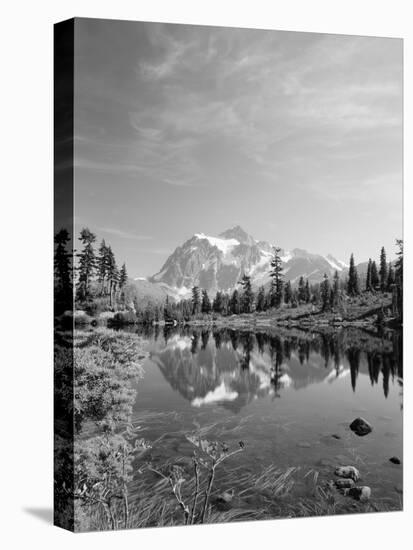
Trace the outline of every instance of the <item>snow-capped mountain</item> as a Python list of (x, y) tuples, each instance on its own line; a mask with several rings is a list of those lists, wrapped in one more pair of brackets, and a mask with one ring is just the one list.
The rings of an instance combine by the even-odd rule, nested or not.
[[(236, 286), (243, 274), (247, 274), (251, 276), (254, 286), (265, 285), (269, 282), (270, 263), (273, 252), (273, 245), (264, 241), (257, 241), (239, 226), (235, 226), (223, 232), (216, 237), (200, 233), (195, 234), (171, 254), (159, 272), (149, 279), (150, 282), (161, 285), (170, 293), (176, 296), (184, 296), (190, 293), (190, 289), (196, 285), (211, 292), (219, 290), (228, 291)], [(285, 279), (295, 283), (302, 276), (312, 283), (321, 281), (325, 272), (331, 277), (336, 270), (340, 273), (347, 267), (345, 263), (336, 259), (330, 254), (326, 256), (315, 254), (297, 248), (290, 251), (285, 250), (281, 251)]]

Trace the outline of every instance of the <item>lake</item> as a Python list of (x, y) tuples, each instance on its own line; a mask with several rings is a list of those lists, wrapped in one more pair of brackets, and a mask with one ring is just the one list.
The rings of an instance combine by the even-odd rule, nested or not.
[[(244, 452), (225, 464), (228, 479), (225, 488), (239, 494), (244, 488), (242, 484), (242, 471), (253, 472), (274, 465), (282, 471), (295, 466), (300, 473), (292, 491), (292, 498), (310, 496), (312, 490), (308, 480), (316, 473), (319, 485), (334, 479), (334, 467), (341, 465), (355, 465), (361, 472), (361, 484), (371, 487), (374, 502), (397, 509), (402, 508), (402, 466), (391, 463), (388, 458), (395, 456), (402, 458), (402, 399), (403, 383), (401, 334), (394, 332), (378, 335), (354, 329), (347, 329), (326, 334), (292, 330), (260, 332), (237, 330), (165, 329), (152, 327), (142, 333), (146, 338), (149, 357), (144, 364), (144, 377), (137, 385), (137, 397), (133, 409), (133, 423), (141, 426), (142, 435), (154, 443), (151, 459), (158, 462), (191, 456), (193, 448), (184, 435), (201, 430), (210, 439), (224, 441), (230, 446), (237, 446), (240, 440), (245, 444)], [(349, 424), (360, 415), (372, 425), (373, 431), (365, 437), (359, 437), (349, 429)]]

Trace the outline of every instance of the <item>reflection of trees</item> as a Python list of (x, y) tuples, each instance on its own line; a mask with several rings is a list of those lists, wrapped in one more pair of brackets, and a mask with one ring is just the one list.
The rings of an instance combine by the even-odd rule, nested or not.
[(195, 330), (192, 334), (191, 351), (191, 352), (194, 356), (197, 352), (198, 350), (199, 337), (199, 333), (196, 331)]
[(239, 333), (240, 332), (232, 330), (234, 331), (230, 331), (230, 338), (233, 349), (235, 351), (237, 350), (239, 343)]
[(241, 369), (248, 369), (250, 364), (251, 356), (251, 352), (254, 350), (255, 338), (252, 332), (248, 332), (246, 333), (242, 333), (240, 337), (240, 341), (243, 348), (243, 357), (241, 361)]
[(350, 367), (351, 381), (351, 385), (354, 392), (356, 389), (356, 384), (359, 371), (360, 359), (360, 351), (355, 348), (349, 348), (346, 352), (348, 362), (349, 362)]
[(208, 344), (210, 335), (210, 331), (208, 330), (203, 330), (201, 334), (201, 342), (202, 340), (201, 349), (204, 350), (205, 350)]
[(220, 349), (222, 341), (222, 331), (218, 330), (214, 330), (216, 331), (213, 331), (213, 336), (215, 343), (216, 349)]
[(320, 347), (320, 353), (323, 358), (325, 362), (325, 367), (327, 368), (329, 363), (330, 357), (330, 344), (332, 340), (331, 336), (325, 335), (327, 334), (322, 334), (320, 337), (321, 342)]
[[(355, 392), (360, 372), (369, 375), (372, 385), (378, 384), (381, 375), (384, 395), (389, 395), (390, 379), (396, 375), (401, 379), (402, 371), (401, 353), (402, 345), (402, 336), (396, 333), (379, 338), (375, 335), (354, 329), (348, 329), (326, 334), (297, 331), (286, 332), (265, 331), (255, 332), (247, 330), (214, 329), (212, 341), (209, 329), (193, 328), (189, 329), (172, 329), (176, 335), (188, 335), (191, 339), (190, 349), (193, 356), (207, 352), (213, 346), (215, 351), (225, 350), (226, 358), (231, 348), (241, 371), (250, 371), (255, 351), (262, 359), (275, 391), (280, 392), (284, 387), (286, 382), (282, 377), (287, 374), (295, 388), (299, 388), (324, 380), (329, 374), (329, 368), (333, 365), (338, 378), (348, 364), (351, 386)], [(246, 385), (241, 385), (242, 392), (246, 389)], [(215, 381), (208, 391), (213, 391)], [(201, 340), (201, 349), (198, 348)], [(321, 371), (320, 366), (324, 367)]]

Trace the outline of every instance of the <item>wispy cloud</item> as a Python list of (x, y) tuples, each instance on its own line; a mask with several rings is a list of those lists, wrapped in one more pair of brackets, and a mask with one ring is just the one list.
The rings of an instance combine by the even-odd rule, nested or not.
[(147, 241), (152, 239), (152, 237), (147, 235), (143, 235), (129, 232), (130, 231), (125, 231), (120, 229), (108, 227), (96, 227), (97, 230), (103, 233), (122, 238), (126, 239), (130, 239), (140, 241)]

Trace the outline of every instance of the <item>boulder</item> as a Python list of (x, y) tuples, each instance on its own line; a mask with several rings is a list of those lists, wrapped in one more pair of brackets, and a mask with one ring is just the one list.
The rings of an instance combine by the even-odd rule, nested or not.
[(350, 429), (354, 432), (359, 436), (364, 436), (368, 434), (372, 431), (372, 427), (366, 420), (361, 417), (357, 417), (350, 425)]
[(388, 460), (394, 464), (399, 465), (401, 464), (401, 460), (398, 457), (394, 456), (392, 457)]
[(366, 486), (363, 486), (359, 487), (354, 487), (349, 489), (347, 493), (350, 496), (362, 502), (366, 502), (370, 499), (371, 495), (371, 491), (370, 487)]
[(350, 478), (355, 481), (358, 481), (360, 478), (360, 474), (357, 468), (356, 468), (352, 466), (341, 466), (336, 468), (335, 473), (338, 477), (345, 478)]

